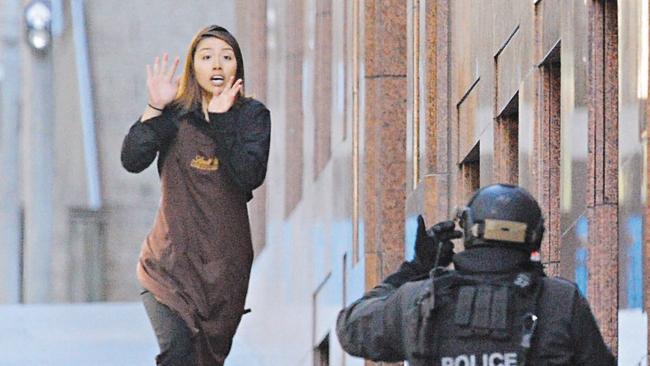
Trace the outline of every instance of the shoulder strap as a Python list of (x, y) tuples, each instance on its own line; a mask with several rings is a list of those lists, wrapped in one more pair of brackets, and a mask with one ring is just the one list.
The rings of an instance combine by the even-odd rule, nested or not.
[[(521, 348), (523, 362), (522, 366), (528, 365), (529, 361), (531, 344), (539, 319), (539, 304), (542, 292), (544, 289), (544, 278), (533, 272), (523, 272), (518, 274), (513, 283), (519, 290), (524, 292), (521, 297), (523, 304), (522, 310), (519, 314), (523, 313), (521, 321), (521, 333), (519, 345)], [(531, 287), (526, 295), (526, 287)]]
[(455, 280), (456, 271), (443, 269), (439, 267), (432, 270), (429, 275), (429, 287), (418, 299), (416, 303), (416, 309), (417, 313), (414, 321), (412, 330), (415, 334), (415, 341), (412, 356), (419, 359), (427, 359), (431, 357), (431, 341), (433, 333), (430, 325), (434, 310), (437, 305), (435, 299), (436, 290), (449, 287)]

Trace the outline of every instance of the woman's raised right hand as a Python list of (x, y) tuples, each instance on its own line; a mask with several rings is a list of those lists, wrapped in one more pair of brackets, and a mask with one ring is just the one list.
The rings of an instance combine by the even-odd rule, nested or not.
[(177, 56), (170, 68), (168, 64), (168, 54), (164, 53), (162, 57), (162, 64), (160, 57), (156, 57), (155, 61), (153, 65), (146, 65), (147, 77), (148, 99), (148, 103), (155, 108), (162, 109), (175, 99), (179, 85), (179, 78), (173, 78), (180, 60)]

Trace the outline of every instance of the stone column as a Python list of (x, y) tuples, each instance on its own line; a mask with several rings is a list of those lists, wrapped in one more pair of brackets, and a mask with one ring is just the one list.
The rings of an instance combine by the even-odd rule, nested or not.
[(0, 244), (0, 303), (16, 303), (20, 301), (20, 268), (21, 258), (20, 240), (21, 232), (19, 190), (19, 138), (20, 98), (20, 51), (19, 53), (21, 8), (19, 0), (5, 0), (0, 2), (0, 133), (0, 170), (2, 174), (0, 181)]
[(22, 157), (25, 218), (24, 265), (24, 302), (29, 303), (49, 302), (52, 282), (53, 210), (54, 141), (53, 130), (54, 117), (53, 108), (53, 65), (51, 52), (47, 51), (37, 52), (25, 46), (23, 94)]
[(362, 122), (365, 135), (363, 156), (364, 172), (360, 182), (364, 187), (363, 201), (360, 203), (363, 213), (365, 232), (365, 245), (366, 289), (371, 288), (397, 268), (404, 258), (404, 229), (406, 186), (405, 174), (406, 170), (406, 121), (407, 99), (407, 11), (406, 2), (398, 0), (374, 1), (367, 0), (362, 8), (364, 21), (364, 61), (365, 77), (362, 81), (365, 92), (365, 121)]

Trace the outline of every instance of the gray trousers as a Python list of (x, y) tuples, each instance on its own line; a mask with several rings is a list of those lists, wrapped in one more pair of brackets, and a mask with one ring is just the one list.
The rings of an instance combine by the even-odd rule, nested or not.
[(156, 365), (165, 366), (190, 366), (196, 364), (193, 344), (190, 331), (186, 324), (177, 313), (165, 305), (157, 301), (155, 297), (147, 290), (142, 290), (141, 295), (144, 306), (157, 338), (160, 349), (160, 353), (156, 358)]

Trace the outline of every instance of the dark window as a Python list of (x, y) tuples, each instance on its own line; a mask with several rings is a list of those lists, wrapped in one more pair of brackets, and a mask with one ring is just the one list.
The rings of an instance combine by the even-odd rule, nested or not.
[(518, 94), (515, 95), (497, 118), (495, 125), (494, 142), (494, 165), (496, 181), (500, 183), (518, 184), (518, 136), (519, 124), (518, 101)]
[(468, 202), (474, 192), (480, 188), (480, 143), (475, 146), (461, 163), (460, 166), (461, 197), (460, 202)]
[(314, 366), (329, 366), (329, 333), (314, 350)]

